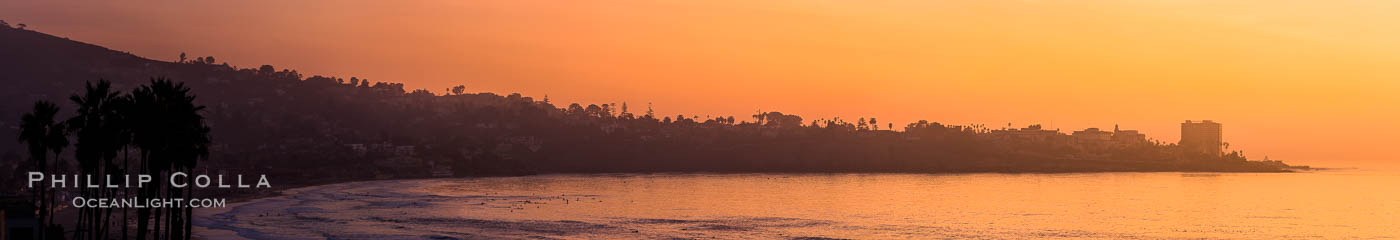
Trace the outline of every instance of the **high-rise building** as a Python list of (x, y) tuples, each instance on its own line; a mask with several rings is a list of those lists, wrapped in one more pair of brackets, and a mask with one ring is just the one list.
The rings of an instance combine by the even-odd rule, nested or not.
[(1188, 151), (1217, 155), (1223, 154), (1223, 143), (1222, 124), (1207, 120), (1199, 122), (1195, 122), (1188, 120), (1181, 124), (1181, 137), (1178, 145)]

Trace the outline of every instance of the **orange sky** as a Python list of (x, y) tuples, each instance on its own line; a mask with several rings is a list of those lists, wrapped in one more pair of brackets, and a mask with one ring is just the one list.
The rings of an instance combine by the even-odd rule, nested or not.
[(157, 59), (172, 60), (182, 51), (243, 67), (269, 64), (311, 75), (356, 76), (442, 92), (445, 87), (465, 83), (471, 91), (512, 92), (538, 97), (548, 94), (553, 102), (628, 103), (636, 113), (653, 101), (659, 114), (737, 115), (740, 120), (760, 109), (798, 114), (809, 120), (839, 116), (847, 120), (870, 115), (899, 126), (918, 118), (952, 124), (983, 123), (993, 127), (1039, 123), (1066, 131), (1088, 127), (1138, 129), (1157, 139), (1175, 142), (1183, 119), (1209, 119), (1224, 123), (1226, 142), (1256, 158), (1268, 157), (1318, 165), (1400, 162), (1400, 152), (1390, 149), (1400, 132), (1400, 45), (1400, 1), (1097, 1), (864, 1), (848, 0), (754, 1), (750, 0), (446, 1), (309, 0), (279, 1), (86, 1), (0, 1), (0, 20), (28, 24), (33, 29)]

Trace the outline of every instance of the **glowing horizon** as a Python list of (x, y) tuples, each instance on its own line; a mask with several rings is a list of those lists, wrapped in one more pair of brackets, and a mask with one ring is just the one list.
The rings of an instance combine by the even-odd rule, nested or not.
[(595, 2), (502, 1), (498, 2), (264, 1), (141, 3), (101, 1), (55, 2), (12, 1), (0, 3), (0, 20), (28, 24), (31, 29), (160, 60), (174, 60), (179, 53), (214, 57), (245, 69), (267, 64), (311, 75), (367, 78), (373, 81), (404, 82), (409, 89), (442, 90), (463, 83), (472, 92), (521, 93), (538, 99), (546, 95), (555, 103), (627, 103), (633, 112), (643, 112), (652, 101), (659, 115), (731, 115), (743, 121), (757, 110), (778, 111), (812, 119), (876, 117), (900, 130), (904, 124), (922, 119), (950, 124), (982, 123), (992, 128), (1038, 124), (1067, 133), (1089, 127), (1135, 129), (1161, 141), (1176, 142), (1180, 121), (1208, 119), (1223, 123), (1226, 142), (1257, 159), (1267, 156), (1303, 164), (1337, 165), (1349, 162), (1394, 163), (1400, 154), (1382, 147), (1400, 135), (1400, 114), (1387, 110), (1400, 104), (1400, 69), (1400, 15), (1400, 2), (1235, 1), (1100, 1), (1054, 2), (1020, 1), (819, 1), (619, 1)]

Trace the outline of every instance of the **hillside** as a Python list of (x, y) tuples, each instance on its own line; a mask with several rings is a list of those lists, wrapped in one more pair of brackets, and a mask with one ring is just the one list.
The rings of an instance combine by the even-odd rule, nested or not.
[[(15, 136), (19, 117), (36, 100), (54, 101), (71, 111), (67, 97), (80, 89), (84, 82), (106, 79), (125, 92), (155, 76), (186, 82), (206, 110), (214, 141), (212, 157), (200, 166), (210, 169), (261, 173), (307, 181), (350, 179), (548, 173), (694, 171), (729, 172), (1063, 172), (1086, 171), (1281, 171), (1287, 166), (1276, 162), (1248, 162), (1237, 154), (1220, 157), (1191, 155), (1172, 145), (1146, 141), (1085, 144), (1063, 135), (1034, 141), (1011, 138), (980, 126), (955, 126), (924, 122), (909, 125), (901, 132), (875, 129), (880, 125), (834, 119), (804, 120), (799, 116), (774, 112), (745, 117), (654, 116), (617, 104), (555, 106), (546, 99), (488, 93), (438, 95), (427, 91), (405, 91), (402, 84), (319, 76), (304, 77), (296, 71), (264, 66), (254, 69), (240, 69), (202, 57), (182, 62), (158, 61), (34, 31), (3, 27), (0, 33), (0, 82), (7, 86), (0, 91), (0, 135)], [(0, 141), (0, 154), (13, 172), (22, 169), (20, 147), (16, 141)]]

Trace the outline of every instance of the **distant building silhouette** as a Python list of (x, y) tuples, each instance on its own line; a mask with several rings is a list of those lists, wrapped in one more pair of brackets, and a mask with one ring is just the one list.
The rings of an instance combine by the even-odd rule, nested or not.
[(1009, 129), (995, 130), (991, 131), (992, 134), (1004, 139), (1013, 139), (1035, 141), (1045, 141), (1058, 136), (1064, 136), (1057, 130), (1053, 130), (1043, 129), (1041, 125), (1036, 124), (1020, 129)]
[(1141, 143), (1146, 141), (1146, 135), (1134, 130), (1121, 130), (1115, 125), (1113, 132), (1103, 131), (1098, 128), (1089, 128), (1079, 131), (1074, 131), (1072, 135), (1078, 143), (1085, 144), (1113, 144), (1124, 145)]
[(1075, 131), (1071, 134), (1080, 142), (1092, 143), (1105, 142), (1109, 141), (1113, 139), (1113, 132), (1102, 131), (1097, 128), (1088, 128), (1081, 131)]
[(1116, 124), (1115, 126), (1113, 136), (1113, 140), (1120, 143), (1133, 143), (1146, 142), (1146, 135), (1141, 133), (1136, 130), (1120, 130)]
[(1193, 122), (1188, 120), (1181, 124), (1181, 137), (1178, 145), (1190, 152), (1196, 152), (1214, 155), (1219, 155), (1223, 153), (1223, 149), (1222, 124), (1209, 120), (1205, 120), (1201, 122)]

